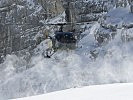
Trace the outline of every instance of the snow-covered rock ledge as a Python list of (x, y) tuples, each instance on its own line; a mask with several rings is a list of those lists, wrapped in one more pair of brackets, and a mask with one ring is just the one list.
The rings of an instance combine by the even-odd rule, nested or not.
[(81, 88), (76, 88), (64, 90), (50, 93), (42, 95), (35, 96), (23, 98), (17, 99), (13, 99), (16, 100), (133, 100), (133, 83), (125, 83), (121, 84), (117, 84), (103, 85), (89, 86)]

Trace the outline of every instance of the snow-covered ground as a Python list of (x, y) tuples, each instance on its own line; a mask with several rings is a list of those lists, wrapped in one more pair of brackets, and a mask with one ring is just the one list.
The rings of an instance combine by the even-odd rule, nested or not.
[(133, 94), (132, 96), (133, 90), (133, 83), (128, 83), (126, 84), (120, 84), (100, 85), (84, 87), (80, 88), (76, 88), (64, 90), (55, 92), (42, 95), (35, 96), (31, 97), (16, 99), (13, 100), (133, 100)]

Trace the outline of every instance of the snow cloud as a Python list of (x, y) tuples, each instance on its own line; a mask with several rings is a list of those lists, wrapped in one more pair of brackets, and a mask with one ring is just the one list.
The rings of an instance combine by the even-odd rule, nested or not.
[(120, 34), (117, 35), (114, 40), (103, 46), (98, 47), (94, 50), (99, 53), (97, 54), (99, 55), (96, 60), (92, 60), (90, 56), (90, 50), (93, 48), (92, 45), (94, 41), (92, 39), (93, 34), (89, 34), (84, 38), (83, 38), (79, 45), (82, 45), (82, 48), (77, 48), (76, 50), (72, 51), (63, 51), (59, 50), (49, 59), (44, 58), (41, 54), (36, 56), (33, 56), (30, 60), (28, 64), (27, 64), (25, 60), (20, 57), (18, 57), (15, 55), (8, 55), (6, 58), (4, 63), (0, 65), (0, 94), (1, 92), (4, 97), (10, 98), (14, 98), (27, 96), (46, 93), (59, 90), (70, 88), (85, 86), (97, 84), (119, 83), (133, 82), (133, 66), (133, 59), (132, 54), (133, 46), (132, 42), (122, 43), (121, 39), (120, 38)]

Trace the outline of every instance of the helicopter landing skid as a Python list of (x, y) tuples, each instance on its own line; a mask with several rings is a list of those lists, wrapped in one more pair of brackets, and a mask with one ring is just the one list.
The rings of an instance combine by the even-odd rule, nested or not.
[(42, 54), (44, 57), (45, 58), (51, 58), (51, 57), (55, 52), (54, 50), (51, 54), (51, 51), (49, 55), (47, 51), (45, 52)]

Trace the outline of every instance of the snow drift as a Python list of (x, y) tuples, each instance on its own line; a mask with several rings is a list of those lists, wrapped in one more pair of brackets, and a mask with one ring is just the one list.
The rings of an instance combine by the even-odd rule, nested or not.
[(45, 100), (43, 99), (48, 100), (132, 100), (133, 98), (133, 94), (132, 96), (133, 90), (133, 84), (127, 83), (129, 84), (121, 84), (105, 85), (101, 85), (85, 87), (79, 88), (71, 89), (55, 92), (42, 95), (35, 96), (31, 97), (16, 99), (13, 100)]

